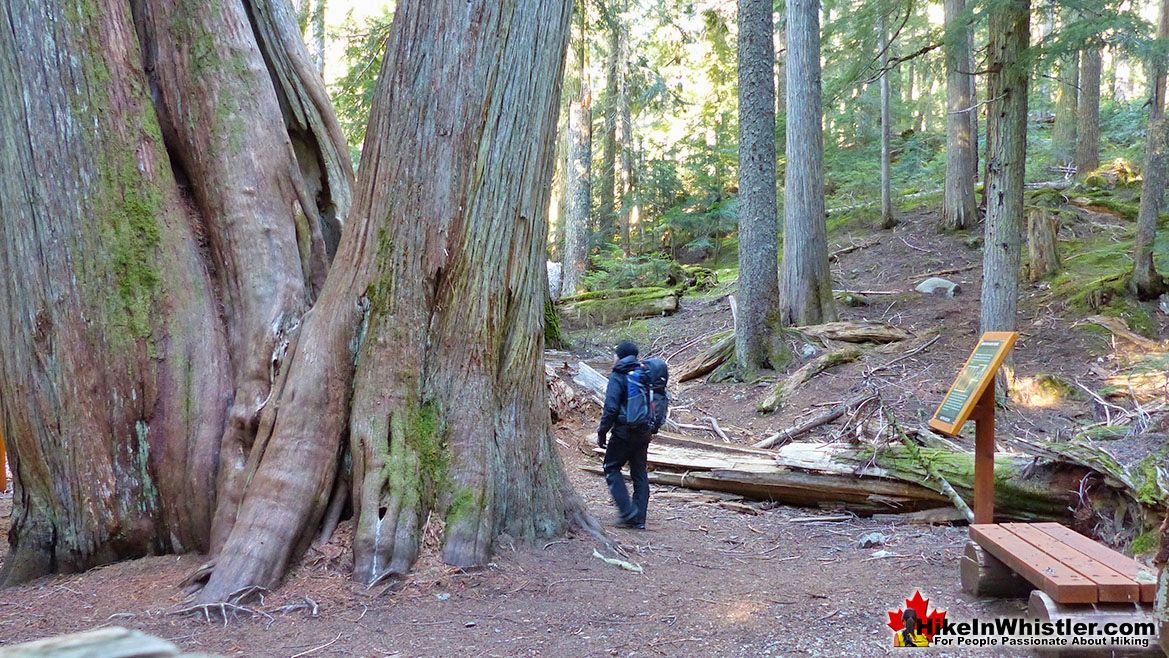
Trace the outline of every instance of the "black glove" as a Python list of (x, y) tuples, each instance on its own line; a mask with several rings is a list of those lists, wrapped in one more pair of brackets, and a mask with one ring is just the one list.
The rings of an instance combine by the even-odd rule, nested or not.
[(598, 432), (597, 437), (597, 443), (598, 447), (603, 448), (607, 448), (607, 440), (605, 432)]

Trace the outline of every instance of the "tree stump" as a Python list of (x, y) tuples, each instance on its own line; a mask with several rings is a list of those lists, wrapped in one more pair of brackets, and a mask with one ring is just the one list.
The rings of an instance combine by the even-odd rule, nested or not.
[(984, 550), (975, 542), (971, 541), (966, 544), (965, 554), (960, 563), (960, 576), (963, 590), (977, 597), (1010, 598), (1024, 598), (1033, 589), (1032, 585), (999, 560)]
[(1027, 242), (1029, 269), (1028, 274), (1029, 280), (1033, 282), (1038, 281), (1060, 270), (1060, 264), (1058, 250), (1058, 214), (1053, 210), (1046, 208), (1031, 208), (1028, 213), (1028, 235)]

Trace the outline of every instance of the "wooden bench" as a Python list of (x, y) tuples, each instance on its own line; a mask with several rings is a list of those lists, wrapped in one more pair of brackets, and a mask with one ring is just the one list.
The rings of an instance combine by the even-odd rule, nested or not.
[[(1150, 604), (1154, 601), (1157, 574), (1150, 568), (1057, 523), (1004, 523), (1000, 524), (975, 524), (970, 526), (970, 538), (984, 551), (1059, 604), (1127, 603)], [(968, 567), (964, 572), (963, 585), (970, 591), (977, 593), (978, 581), (967, 577)], [(986, 577), (1002, 578), (1001, 570), (982, 564)]]

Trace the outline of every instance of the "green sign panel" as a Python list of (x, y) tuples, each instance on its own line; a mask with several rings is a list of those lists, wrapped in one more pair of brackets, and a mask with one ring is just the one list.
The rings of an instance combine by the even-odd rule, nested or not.
[(954, 386), (944, 400), (936, 415), (939, 420), (952, 424), (958, 417), (970, 398), (974, 394), (1003, 343), (1001, 340), (980, 342), (970, 359), (955, 381)]

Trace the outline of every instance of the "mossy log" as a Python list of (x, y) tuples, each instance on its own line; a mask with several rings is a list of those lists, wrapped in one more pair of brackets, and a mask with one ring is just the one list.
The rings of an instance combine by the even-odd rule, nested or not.
[(757, 407), (757, 411), (761, 413), (772, 413), (781, 407), (785, 400), (789, 397), (802, 385), (820, 373), (833, 367), (857, 360), (865, 352), (862, 348), (855, 346), (848, 346), (843, 348), (826, 352), (820, 355), (797, 370), (791, 375), (774, 387), (770, 393)]
[(633, 319), (653, 317), (672, 314), (678, 310), (678, 294), (674, 289), (658, 288), (642, 288), (617, 291), (603, 291), (587, 293), (562, 300), (561, 304), (562, 318), (565, 325), (572, 328), (589, 328)]
[[(940, 473), (965, 500), (972, 501), (973, 453), (919, 448), (919, 459), (909, 454), (903, 445), (884, 447), (874, 456), (872, 448), (840, 444), (791, 443), (773, 452), (661, 433), (650, 446), (649, 463), (653, 468), (655, 481), (689, 488), (728, 492), (756, 499), (813, 507), (846, 509), (861, 514), (902, 512), (951, 507), (952, 502), (928, 477), (921, 460)], [(1078, 500), (1078, 483), (1091, 470), (1079, 466), (1059, 463), (1032, 464), (1031, 458), (1000, 455), (996, 464), (996, 511), (1002, 519), (1067, 521)]]
[(728, 331), (715, 336), (715, 341), (709, 348), (680, 367), (677, 381), (681, 383), (702, 377), (712, 372), (725, 362), (733, 357), (735, 348), (735, 336), (733, 331)]

